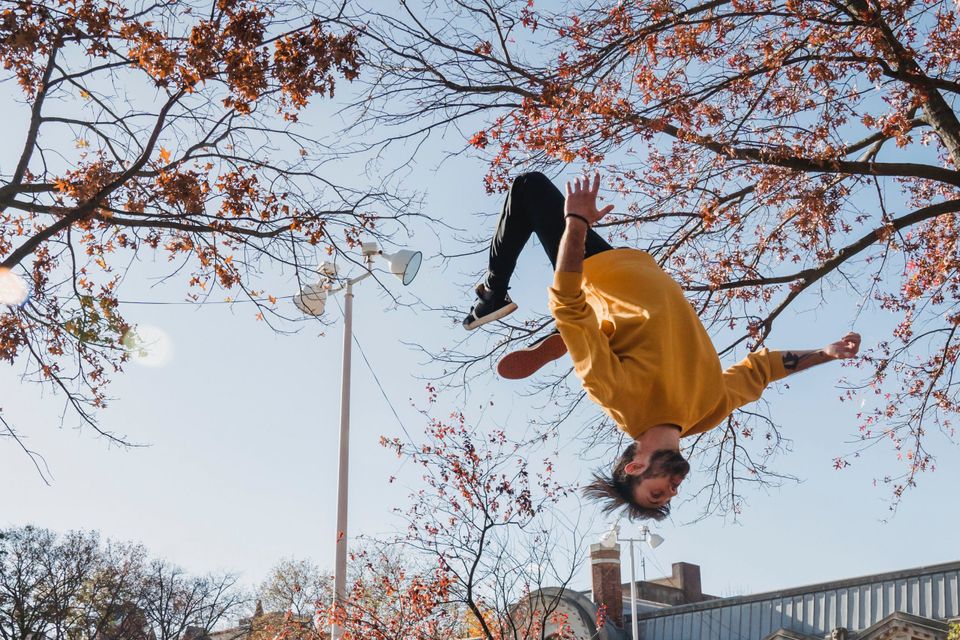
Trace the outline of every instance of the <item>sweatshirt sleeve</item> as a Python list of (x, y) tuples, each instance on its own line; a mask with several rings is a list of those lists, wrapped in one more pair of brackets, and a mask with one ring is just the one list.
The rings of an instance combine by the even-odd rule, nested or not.
[(549, 307), (585, 390), (601, 406), (608, 407), (622, 379), (622, 366), (619, 358), (610, 348), (608, 338), (600, 329), (596, 315), (587, 301), (581, 286), (582, 274), (578, 272), (556, 272), (553, 286), (548, 290)]
[(724, 371), (723, 378), (727, 393), (729, 412), (749, 403), (759, 399), (766, 387), (772, 382), (786, 377), (787, 373), (783, 364), (781, 352), (762, 349), (748, 355), (745, 359)]

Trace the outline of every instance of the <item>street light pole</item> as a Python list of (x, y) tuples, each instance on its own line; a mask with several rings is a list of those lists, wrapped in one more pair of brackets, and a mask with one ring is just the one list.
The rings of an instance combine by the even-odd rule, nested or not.
[[(634, 542), (646, 542), (652, 548), (656, 548), (665, 541), (663, 537), (650, 531), (648, 527), (644, 526), (640, 528), (640, 538), (623, 538), (619, 537), (620, 526), (615, 523), (610, 530), (600, 538), (600, 544), (608, 548), (614, 548), (620, 542), (628, 542), (630, 558), (630, 588), (632, 640), (639, 640), (636, 580)], [(645, 567), (643, 555), (641, 553), (641, 563), (644, 568), (644, 580), (645, 578)]]
[[(345, 597), (345, 578), (347, 539), (347, 517), (349, 466), (349, 424), (350, 402), (352, 320), (353, 289), (352, 283), (348, 283), (345, 292), (345, 299), (341, 388), (341, 398), (338, 469), (335, 565), (334, 612)], [(331, 637), (335, 640), (341, 637), (339, 626), (334, 622), (331, 631)]]
[[(352, 350), (353, 285), (371, 275), (369, 260), (368, 271), (356, 278), (347, 281), (344, 296), (344, 322), (339, 445), (335, 563), (334, 612), (338, 611), (339, 607), (346, 599), (346, 565), (348, 542), (347, 532), (348, 522), (349, 449), (351, 372)], [(341, 628), (334, 622), (331, 629), (331, 640), (339, 640), (343, 634)]]
[[(344, 322), (339, 444), (334, 590), (334, 615), (346, 601), (346, 565), (348, 541), (347, 533), (349, 465), (350, 397), (352, 346), (353, 286), (372, 275), (374, 256), (381, 256), (390, 263), (390, 272), (408, 285), (419, 271), (422, 255), (417, 251), (401, 250), (392, 255), (383, 253), (375, 243), (364, 243), (362, 247), (365, 261), (365, 272), (358, 277), (347, 280), (344, 287)], [(297, 307), (308, 315), (319, 316), (324, 312), (326, 296), (341, 289), (330, 289), (328, 280), (337, 274), (333, 264), (324, 264), (319, 270), (327, 278), (306, 288), (293, 300)], [(342, 636), (342, 630), (335, 620), (331, 626), (331, 640), (339, 640)]]
[(635, 563), (634, 545), (635, 539), (628, 539), (629, 545), (631, 580), (630, 584), (631, 604), (631, 617), (632, 639), (639, 640), (637, 608), (637, 591), (636, 586)]

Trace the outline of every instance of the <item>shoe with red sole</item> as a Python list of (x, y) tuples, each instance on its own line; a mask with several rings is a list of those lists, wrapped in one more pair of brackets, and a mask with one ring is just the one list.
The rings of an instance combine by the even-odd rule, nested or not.
[(530, 376), (546, 364), (555, 360), (567, 353), (567, 349), (559, 332), (554, 331), (523, 349), (505, 354), (497, 363), (497, 371), (500, 376), (507, 379), (522, 379)]

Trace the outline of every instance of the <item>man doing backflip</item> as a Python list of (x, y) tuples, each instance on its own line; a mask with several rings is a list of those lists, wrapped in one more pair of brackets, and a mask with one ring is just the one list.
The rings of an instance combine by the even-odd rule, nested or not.
[(506, 292), (521, 251), (534, 232), (555, 268), (553, 285), (549, 290), (549, 305), (559, 331), (524, 350), (506, 355), (497, 368), (505, 377), (522, 378), (568, 351), (585, 391), (633, 441), (617, 459), (610, 474), (596, 474), (584, 491), (589, 497), (605, 500), (604, 511), (625, 507), (630, 517), (663, 519), (669, 512), (670, 501), (690, 469), (680, 452), (680, 438), (713, 429), (739, 407), (758, 399), (767, 385), (790, 374), (828, 361), (857, 356), (861, 337), (854, 332), (821, 349), (805, 351), (771, 351), (763, 348), (723, 371), (717, 353), (698, 316), (677, 283), (662, 270), (648, 253), (630, 248), (613, 248), (591, 227), (614, 208), (612, 204), (597, 210), (600, 175), (566, 184), (566, 197), (541, 173), (527, 173), (517, 178), (510, 188), (490, 248), (487, 276), (476, 287), (478, 300), (463, 323), (468, 331), (509, 314), (517, 308)]

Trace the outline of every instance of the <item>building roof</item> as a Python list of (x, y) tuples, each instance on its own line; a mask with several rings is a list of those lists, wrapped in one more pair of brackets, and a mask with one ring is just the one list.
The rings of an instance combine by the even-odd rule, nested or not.
[(825, 636), (838, 627), (861, 632), (899, 612), (938, 621), (960, 617), (960, 562), (944, 564), (828, 582), (783, 590), (677, 606), (642, 613), (637, 617), (645, 640), (733, 640), (765, 638), (779, 630), (807, 636)]

